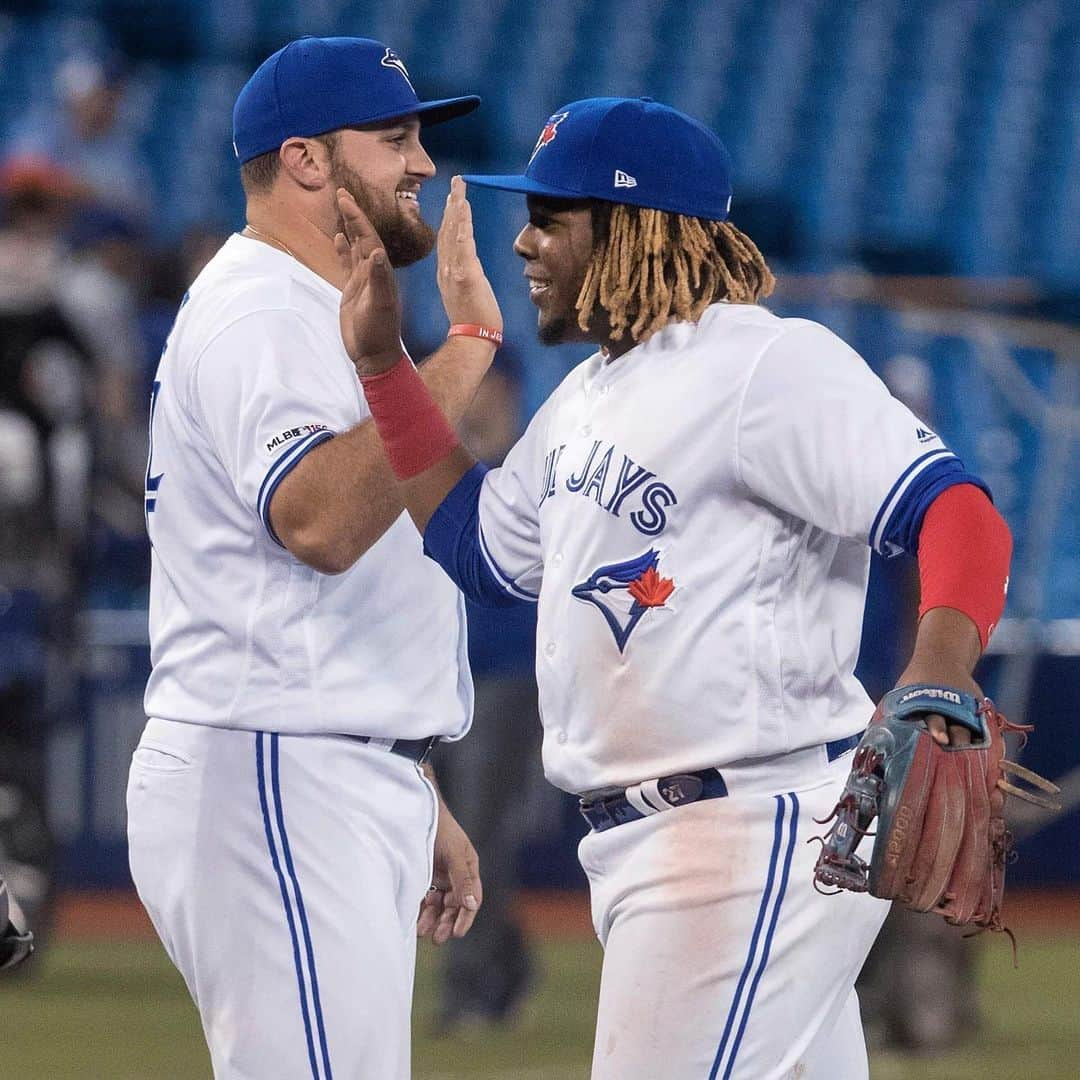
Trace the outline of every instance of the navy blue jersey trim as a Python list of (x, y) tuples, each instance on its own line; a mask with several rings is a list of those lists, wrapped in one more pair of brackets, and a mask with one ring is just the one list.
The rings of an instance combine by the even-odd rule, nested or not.
[[(789, 879), (796, 837), (799, 809), (798, 795), (791, 791), (786, 797), (791, 799), (791, 815), (789, 819), (789, 831), (788, 842), (780, 884), (779, 891), (765, 939), (760, 961), (748, 994), (746, 1007), (732, 1049), (731, 1055), (724, 1073), (724, 1080), (730, 1080), (731, 1076), (759, 983), (768, 961), (772, 942)], [(786, 796), (775, 796), (779, 805)]]
[(781, 797), (776, 797), (776, 814), (774, 822), (774, 839), (766, 881), (747, 955), (729, 1011), (721, 1039), (709, 1076), (708, 1080), (716, 1080), (741, 1003), (743, 992), (756, 958), (758, 944), (772, 894), (782, 837), (785, 803)]
[(880, 539), (879, 528), (889, 508), (897, 494), (918, 470), (931, 460), (935, 458), (950, 459), (954, 457), (951, 451), (941, 448), (937, 448), (922, 455), (908, 465), (894, 483), (882, 501), (872, 523), (869, 533), (869, 538), (871, 546), (880, 551), (879, 543)]
[(892, 555), (901, 552), (915, 555), (924, 516), (935, 499), (950, 487), (962, 484), (972, 484), (993, 500), (989, 488), (980, 478), (968, 472), (959, 458), (950, 457), (931, 461), (914, 477), (899, 499), (881, 530), (875, 548), (883, 554)]
[(273, 836), (268, 801), (263, 754), (264, 732), (260, 731), (256, 733), (256, 759), (259, 796), (267, 842), (273, 867), (277, 877), (293, 947), (293, 955), (311, 1070), (314, 1080), (320, 1080), (316, 1056), (303, 967), (293, 911), (289, 899), (288, 890)]
[(530, 592), (519, 585), (501, 568), (491, 551), (484, 536), (482, 528), (478, 521), (476, 536), (484, 559), (489, 569), (501, 583), (503, 587), (516, 598), (522, 601), (535, 604), (538, 600), (538, 596)]
[(334, 432), (325, 430), (310, 434), (298, 442), (290, 446), (273, 464), (264, 478), (256, 502), (257, 510), (271, 539), (280, 547), (285, 547), (273, 529), (270, 517), (270, 508), (273, 497), (279, 485), (299, 463), (306, 454), (320, 444), (334, 437)]
[(468, 598), (483, 606), (500, 607), (536, 602), (536, 598), (522, 589), (507, 577), (499, 578), (501, 572), (489, 554), (485, 559), (479, 521), (479, 497), (487, 467), (477, 464), (464, 474), (435, 510), (424, 532), (423, 539), (424, 553), (438, 563)]

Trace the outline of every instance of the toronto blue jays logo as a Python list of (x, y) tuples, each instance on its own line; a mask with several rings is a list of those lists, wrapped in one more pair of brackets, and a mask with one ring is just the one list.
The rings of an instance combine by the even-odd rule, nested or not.
[(407, 69), (402, 59), (390, 48), (386, 48), (385, 54), (380, 62), (381, 66), (397, 70), (405, 79), (411, 89), (414, 89)]
[(559, 125), (569, 116), (568, 111), (551, 115), (548, 119), (539, 136), (529, 160), (530, 166), (538, 152), (554, 140), (557, 134)]
[(613, 634), (620, 653), (624, 651), (628, 639), (643, 616), (651, 609), (663, 607), (675, 589), (674, 580), (660, 576), (657, 568), (661, 553), (651, 548), (645, 553), (633, 559), (600, 567), (586, 581), (572, 587), (572, 594), (575, 598), (592, 604), (599, 609)]

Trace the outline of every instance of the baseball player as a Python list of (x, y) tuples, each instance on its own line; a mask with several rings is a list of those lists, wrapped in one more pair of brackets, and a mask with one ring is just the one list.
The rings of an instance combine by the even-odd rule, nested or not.
[[(439, 568), (422, 557), (343, 344), (339, 308), (349, 287), (334, 248), (339, 196), (366, 209), (388, 266), (404, 266), (429, 254), (437, 237), (420, 215), (417, 194), (435, 170), (420, 141), (421, 124), (445, 121), (474, 109), (475, 96), (421, 102), (402, 58), (381, 43), (356, 37), (293, 41), (262, 64), (239, 93), (234, 112), (234, 143), (247, 198), (247, 226), (228, 240), (191, 286), (167, 342), (154, 383), (145, 509), (153, 552), (150, 612), (152, 671), (146, 693), (147, 726), (134, 756), (128, 790), (130, 869), (146, 909), (198, 1005), (217, 1078), (406, 1078), (416, 932), (441, 943), (468, 930), (482, 897), (475, 852), (420, 767), (435, 739), (462, 736), (472, 713), (461, 596)], [(494, 343), (470, 335), (469, 325), (499, 326), (500, 311), (474, 252), (467, 204), (457, 195), (449, 201), (437, 240), (440, 286), (451, 323), (464, 325), (421, 367), (434, 399), (449, 417), (460, 418), (494, 354)]]
[[(776, 317), (760, 305), (774, 281), (756, 246), (730, 222), (730, 159), (714, 135), (689, 117), (646, 98), (571, 102), (548, 118), (524, 175), (464, 179), (527, 194), (529, 218), (516, 240), (544, 342), (589, 342), (600, 347), (555, 390), (498, 469), (477, 467), (430, 406), (430, 394), (397, 349), (396, 327), (365, 314), (393, 310), (394, 284), (359, 212), (347, 210), (348, 264), (357, 287), (346, 309), (360, 327), (352, 351), (373, 415), (427, 551), (477, 600), (538, 603), (537, 665), (547, 777), (580, 797), (590, 828), (578, 852), (590, 881), (594, 924), (605, 950), (593, 1064), (594, 1078), (865, 1078), (868, 1068), (853, 983), (888, 907), (865, 893), (821, 897), (813, 887), (815, 820), (831, 813), (873, 708), (854, 672), (871, 551), (918, 553), (924, 615), (903, 681), (978, 691), (970, 673), (1002, 608), (1011, 539), (981, 484), (929, 428), (891, 395), (855, 352), (819, 324)], [(928, 721), (940, 745), (964, 739), (934, 715)]]
[(0, 875), (0, 971), (15, 967), (27, 958), (34, 950), (34, 936), (26, 927), (26, 922), (20, 907), (15, 899), (10, 893), (4, 879)]

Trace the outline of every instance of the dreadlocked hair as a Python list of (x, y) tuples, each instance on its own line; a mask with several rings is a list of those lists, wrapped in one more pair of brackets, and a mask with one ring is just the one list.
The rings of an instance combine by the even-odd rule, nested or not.
[(729, 221), (717, 221), (633, 206), (597, 201), (592, 204), (593, 254), (576, 303), (579, 327), (587, 331), (598, 303), (606, 313), (612, 340), (621, 340), (627, 328), (633, 341), (641, 342), (671, 321), (697, 321), (707, 306), (717, 301), (752, 304), (772, 293), (776, 280), (754, 242)]

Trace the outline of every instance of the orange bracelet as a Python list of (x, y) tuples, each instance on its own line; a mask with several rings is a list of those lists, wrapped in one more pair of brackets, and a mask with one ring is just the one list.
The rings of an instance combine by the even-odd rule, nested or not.
[(503, 333), (499, 330), (477, 324), (452, 324), (449, 329), (447, 336), (469, 336), (491, 341), (498, 347), (503, 344)]

